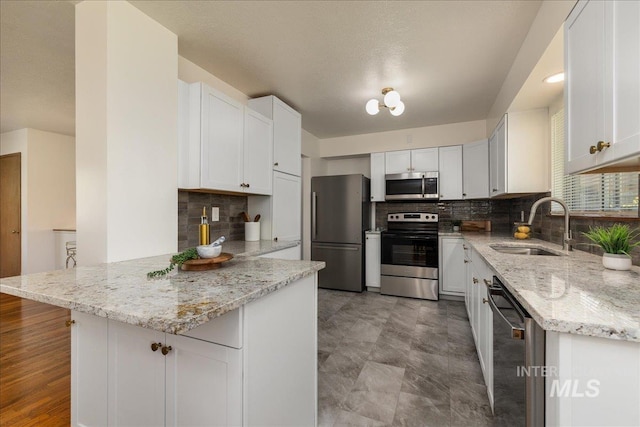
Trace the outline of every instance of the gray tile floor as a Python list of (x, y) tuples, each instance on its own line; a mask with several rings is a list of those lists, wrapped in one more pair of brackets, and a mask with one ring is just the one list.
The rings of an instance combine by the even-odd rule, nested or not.
[(318, 413), (320, 426), (478, 426), (495, 425), (492, 415), (465, 308), (463, 302), (443, 301), (427, 301), (387, 296), (365, 292), (361, 294), (320, 289), (318, 315)]

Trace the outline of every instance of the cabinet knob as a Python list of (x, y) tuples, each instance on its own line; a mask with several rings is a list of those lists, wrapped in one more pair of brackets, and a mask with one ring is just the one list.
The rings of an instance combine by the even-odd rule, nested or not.
[(468, 195), (465, 193), (462, 194), (464, 198), (465, 197)]
[(491, 190), (494, 192), (497, 192), (499, 190), (495, 188)]
[(472, 280), (474, 284), (477, 284), (478, 283), (478, 279), (474, 277), (473, 276)]
[(75, 320), (66, 320), (65, 322), (65, 326), (68, 327), (69, 327), (74, 324), (75, 324)]
[(158, 350), (158, 349), (162, 347), (162, 343), (158, 342), (159, 343), (152, 343), (151, 346), (151, 350), (154, 352)]
[(278, 239), (276, 236), (273, 240), (277, 242), (278, 240)]
[(594, 154), (598, 152), (597, 147), (593, 145), (589, 147), (589, 152), (590, 154)]
[(469, 263), (469, 261), (465, 259), (464, 262), (465, 263)]
[(251, 185), (247, 183), (246, 186), (246, 188), (249, 188), (250, 186)]
[(489, 302), (488, 299), (484, 298), (482, 299), (483, 303), (488, 303)]
[(275, 162), (274, 165), (275, 166), (279, 166), (279, 162)]
[(14, 234), (18, 234), (21, 232), (18, 230), (12, 230), (11, 233)]
[(161, 351), (163, 355), (167, 356), (166, 355), (172, 350), (172, 347), (170, 346), (164, 346)]
[(467, 246), (463, 244), (462, 246), (464, 250), (467, 250), (469, 248)]
[(611, 144), (608, 142), (602, 141), (598, 141), (597, 146), (597, 148), (596, 146), (598, 152), (602, 151), (605, 148), (609, 148)]
[(246, 186), (244, 185), (246, 184), (242, 183), (241, 182), (240, 187), (244, 188)]

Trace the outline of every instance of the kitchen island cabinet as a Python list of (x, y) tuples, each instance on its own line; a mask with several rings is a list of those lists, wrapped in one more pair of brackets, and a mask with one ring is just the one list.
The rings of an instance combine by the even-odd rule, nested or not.
[[(615, 271), (603, 269), (600, 257), (580, 251), (562, 251), (558, 245), (534, 239), (525, 242), (516, 242), (510, 237), (480, 233), (464, 233), (465, 245), (469, 246), (470, 260), (478, 283), (472, 280), (468, 285), (472, 294), (474, 285), (482, 290), (484, 278), (497, 277), (518, 302), (545, 331), (545, 412), (546, 426), (585, 425), (640, 425), (640, 363), (640, 313), (637, 309), (640, 293), (637, 285), (640, 280), (640, 268), (635, 266), (629, 271)], [(471, 296), (471, 321), (477, 331), (476, 336), (482, 344), (483, 327), (486, 335), (492, 335), (488, 321), (491, 312), (477, 299), (485, 297), (480, 293)], [(547, 250), (557, 256), (531, 256), (501, 253), (493, 249), (493, 245), (521, 246), (525, 245)], [(485, 366), (494, 364), (481, 354), (491, 355), (493, 349), (478, 347), (479, 358)], [(487, 387), (491, 387), (492, 373), (490, 377), (485, 376)], [(532, 369), (544, 369), (539, 366)]]
[(325, 264), (313, 261), (298, 261), (238, 256), (218, 270), (207, 272), (175, 272), (162, 279), (146, 280), (146, 272), (165, 267), (170, 255), (1, 279), (0, 291), (14, 295), (72, 309), (72, 425), (314, 425), (316, 421), (316, 354), (317, 272)]

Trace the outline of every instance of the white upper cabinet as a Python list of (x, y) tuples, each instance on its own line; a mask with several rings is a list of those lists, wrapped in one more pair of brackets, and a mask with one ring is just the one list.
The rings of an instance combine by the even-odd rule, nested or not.
[(548, 110), (544, 108), (519, 112), (511, 112), (505, 115), (495, 129), (489, 141), (490, 161), (490, 197), (506, 194), (526, 194), (546, 192), (550, 190), (550, 143)]
[(489, 153), (488, 140), (482, 140), (475, 142), (462, 145), (463, 169), (463, 199), (484, 199), (489, 197)]
[(372, 153), (370, 159), (371, 191), (370, 197), (371, 201), (385, 201), (385, 196), (386, 192), (385, 187), (385, 153)]
[(249, 100), (249, 106), (266, 117), (273, 120), (273, 170), (297, 176), (301, 176), (301, 115), (296, 111), (273, 95)]
[(568, 174), (611, 167), (610, 171), (621, 170), (639, 170), (640, 161), (640, 1), (579, 1), (565, 23), (565, 103), (567, 122), (565, 169)]
[(386, 174), (394, 174), (416, 172), (431, 172), (438, 171), (438, 148), (428, 148), (424, 149), (408, 150), (385, 152), (385, 170)]
[(439, 184), (440, 200), (461, 200), (463, 197), (463, 149), (461, 145), (456, 146), (439, 147), (438, 151), (439, 163)]
[(255, 194), (263, 194), (267, 195), (272, 193), (272, 170), (270, 166), (272, 162), (272, 153), (273, 121), (250, 109), (245, 107), (244, 134), (244, 176), (243, 181), (247, 187), (244, 189), (248, 192)]
[(271, 169), (272, 155), (272, 124), (270, 120), (250, 110), (237, 101), (202, 83), (196, 83), (189, 85), (179, 82), (179, 114), (178, 187), (185, 189), (203, 189), (258, 194), (271, 194), (271, 180), (267, 177)]

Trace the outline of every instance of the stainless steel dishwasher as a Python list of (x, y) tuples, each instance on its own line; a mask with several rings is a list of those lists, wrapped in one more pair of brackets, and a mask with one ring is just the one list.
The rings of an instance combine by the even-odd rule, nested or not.
[(545, 425), (545, 380), (543, 374), (543, 368), (545, 364), (545, 332), (504, 286), (495, 275), (492, 284), (488, 289), (488, 301), (494, 314), (493, 321), (494, 404), (494, 414), (499, 425), (537, 427)]

